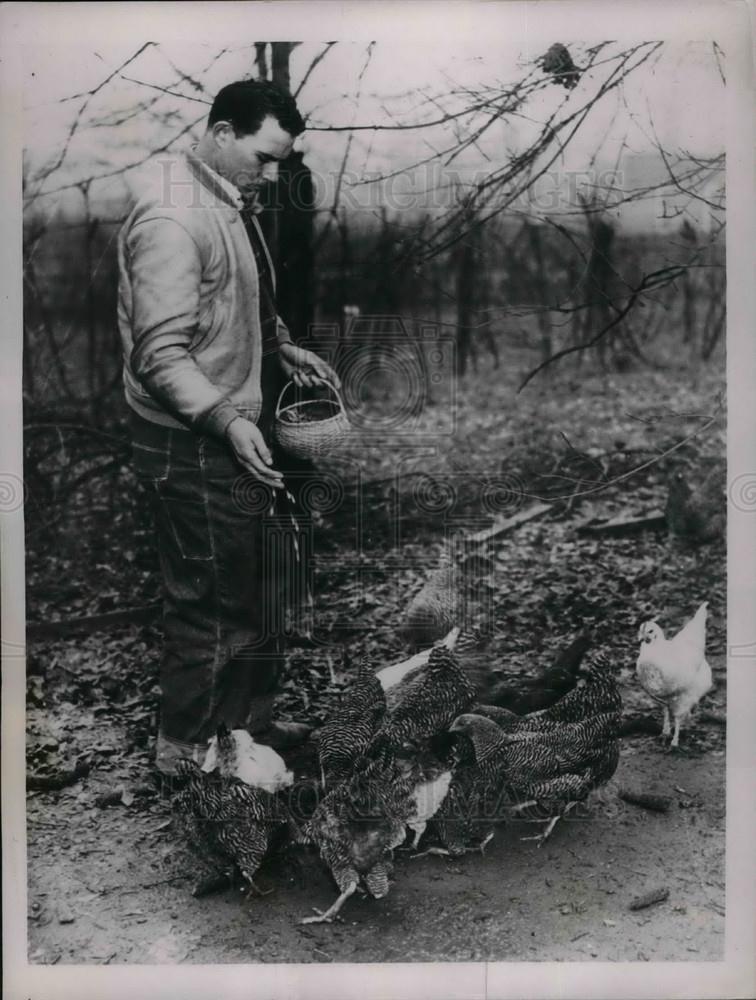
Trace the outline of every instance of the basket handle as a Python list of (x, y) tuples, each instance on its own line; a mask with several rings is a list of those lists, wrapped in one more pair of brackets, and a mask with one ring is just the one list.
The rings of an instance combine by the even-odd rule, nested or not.
[[(331, 381), (320, 376), (318, 376), (322, 381), (334, 394), (339, 405), (341, 412), (345, 412), (345, 407), (342, 396), (337, 388)], [(292, 380), (288, 380), (282, 389), (279, 395), (276, 406), (275, 417), (278, 418), (281, 412), (281, 404), (285, 393), (289, 386), (296, 384)]]

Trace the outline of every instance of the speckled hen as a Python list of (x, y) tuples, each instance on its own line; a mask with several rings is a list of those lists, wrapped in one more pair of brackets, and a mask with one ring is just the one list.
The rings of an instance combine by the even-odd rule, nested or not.
[(317, 846), (339, 889), (338, 899), (325, 911), (315, 910), (315, 915), (303, 918), (302, 923), (331, 922), (349, 897), (363, 884), (373, 898), (381, 898), (388, 894), (394, 849), (404, 841), (407, 821), (417, 812), (415, 797), (416, 779), (399, 766), (391, 753), (387, 751), (335, 787), (319, 804), (303, 831), (304, 838)]
[(260, 895), (265, 894), (255, 885), (254, 876), (278, 833), (285, 831), (286, 813), (276, 796), (262, 789), (251, 787), (238, 778), (222, 775), (217, 771), (203, 772), (194, 761), (182, 760), (177, 763), (177, 774), (187, 783), (174, 797), (173, 808), (182, 821), (185, 833), (202, 858), (225, 871), (239, 871), (251, 890)]
[(461, 670), (453, 653), (444, 647), (435, 647), (430, 654), (426, 668), (408, 683), (400, 701), (386, 719), (366, 749), (366, 758), (375, 758), (388, 750), (396, 750), (407, 744), (424, 745), (428, 739), (446, 730), (454, 719), (472, 705), (475, 695), (475, 687)]
[(545, 830), (537, 839), (540, 846), (548, 837), (557, 821), (574, 806), (611, 779), (619, 762), (619, 710), (590, 715), (579, 721), (562, 722), (542, 717), (512, 718), (510, 725), (503, 719), (498, 722), (480, 715), (466, 714), (454, 721), (451, 731), (468, 737), (474, 754), (473, 779), (481, 795), (496, 792), (501, 805), (508, 805), (512, 814), (534, 805), (545, 807), (550, 818)]
[(380, 682), (367, 659), (363, 659), (359, 664), (356, 680), (336, 710), (318, 732), (315, 738), (317, 745), (323, 786), (342, 780), (348, 776), (356, 759), (363, 754), (386, 712), (386, 698)]

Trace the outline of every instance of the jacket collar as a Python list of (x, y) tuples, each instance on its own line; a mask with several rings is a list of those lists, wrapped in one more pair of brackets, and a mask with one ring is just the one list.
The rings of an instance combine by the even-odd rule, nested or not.
[(200, 159), (193, 150), (187, 150), (186, 155), (187, 163), (195, 177), (217, 198), (230, 207), (240, 210), (245, 207), (245, 200), (238, 189)]

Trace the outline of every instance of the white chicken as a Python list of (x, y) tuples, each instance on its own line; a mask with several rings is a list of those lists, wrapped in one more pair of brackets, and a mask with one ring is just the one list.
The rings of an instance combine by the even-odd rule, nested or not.
[(639, 631), (640, 650), (636, 666), (636, 675), (642, 688), (656, 701), (663, 705), (664, 714), (662, 736), (668, 737), (674, 724), (671, 746), (678, 747), (681, 722), (712, 686), (712, 673), (705, 657), (707, 602), (703, 602), (693, 617), (672, 639), (667, 639), (657, 622), (649, 621), (642, 624)]
[(220, 727), (218, 735), (210, 740), (208, 749), (202, 768), (203, 772), (210, 773), (216, 770), (223, 777), (234, 777), (255, 788), (262, 789), (272, 794), (293, 784), (294, 776), (278, 753), (270, 747), (257, 743), (247, 730), (238, 729), (229, 732), (225, 727)]

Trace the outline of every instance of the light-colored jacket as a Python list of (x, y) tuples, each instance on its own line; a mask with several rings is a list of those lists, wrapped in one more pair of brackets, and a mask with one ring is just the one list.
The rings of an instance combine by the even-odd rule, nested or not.
[[(119, 275), (118, 320), (124, 355), (124, 383), (127, 402), (141, 416), (158, 423), (222, 437), (230, 421), (240, 414), (255, 421), (262, 407), (260, 379), (262, 347), (258, 274), (254, 255), (238, 208), (213, 174), (191, 153), (155, 161), (146, 173), (133, 208), (120, 231), (118, 245)], [(279, 320), (279, 343), (290, 339), (286, 326)]]

